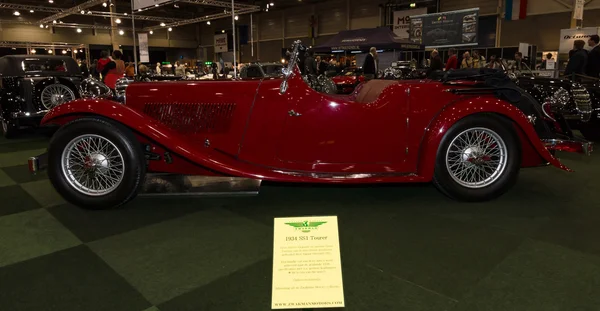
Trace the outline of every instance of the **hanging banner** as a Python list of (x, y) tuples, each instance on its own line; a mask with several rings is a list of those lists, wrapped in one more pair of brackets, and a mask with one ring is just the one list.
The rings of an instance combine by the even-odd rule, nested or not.
[(579, 20), (583, 20), (583, 15), (585, 3), (585, 0), (575, 0), (573, 14), (573, 19)]
[(133, 9), (135, 10), (142, 9), (154, 6), (159, 5), (163, 3), (169, 2), (172, 0), (133, 0)]
[(394, 11), (393, 16), (393, 31), (396, 36), (401, 39), (409, 39), (410, 25), (410, 18), (411, 16), (427, 14), (427, 8), (418, 8), (420, 9), (415, 9), (398, 11)]
[(587, 28), (575, 29), (562, 29), (560, 33), (559, 53), (567, 53), (574, 48), (573, 47), (574, 41), (578, 40), (582, 40), (586, 42), (586, 48), (590, 48), (588, 47), (587, 42), (592, 35), (598, 35), (600, 32), (600, 27), (585, 27)]
[(151, 62), (149, 61), (148, 40), (148, 34), (146, 33), (138, 33), (139, 55), (140, 53), (140, 62), (145, 63)]
[(227, 34), (218, 34), (214, 36), (214, 47), (215, 53), (220, 53), (229, 51), (228, 50), (228, 45)]
[(412, 16), (410, 19), (410, 39), (414, 42), (423, 44), (428, 48), (436, 48), (466, 46), (473, 46), (478, 45), (478, 28), (479, 8), (422, 15)]

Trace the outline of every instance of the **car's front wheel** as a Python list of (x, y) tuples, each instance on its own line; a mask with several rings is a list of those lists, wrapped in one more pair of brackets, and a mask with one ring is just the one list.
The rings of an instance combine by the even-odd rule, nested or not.
[(94, 118), (83, 118), (75, 120), (59, 129), (53, 137), (48, 148), (48, 170), (49, 178), (59, 194), (69, 202), (80, 207), (90, 209), (105, 209), (117, 207), (127, 202), (136, 196), (143, 182), (145, 174), (145, 162), (142, 149), (135, 136), (129, 129), (119, 124), (107, 120)]
[(494, 115), (475, 115), (462, 119), (450, 128), (443, 138), (438, 150), (433, 181), (437, 188), (452, 198), (465, 201), (484, 201), (498, 197), (514, 185), (517, 179), (521, 161), (521, 151), (519, 139), (509, 122), (505, 121)]

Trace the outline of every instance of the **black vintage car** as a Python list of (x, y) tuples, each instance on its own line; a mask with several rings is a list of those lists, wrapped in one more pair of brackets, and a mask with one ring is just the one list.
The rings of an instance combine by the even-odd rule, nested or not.
[(37, 126), (47, 111), (61, 104), (78, 98), (80, 84), (83, 78), (79, 67), (73, 58), (66, 56), (44, 56), (24, 55), (0, 56), (0, 119), (3, 135), (8, 138), (17, 134), (21, 127)]

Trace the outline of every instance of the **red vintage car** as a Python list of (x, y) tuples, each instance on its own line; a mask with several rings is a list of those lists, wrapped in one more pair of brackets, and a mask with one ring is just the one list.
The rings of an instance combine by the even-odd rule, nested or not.
[(353, 67), (355, 68), (350, 68), (343, 71), (339, 74), (331, 78), (336, 85), (338, 95), (339, 94), (351, 94), (354, 90), (358, 84), (364, 82), (364, 75), (360, 74), (359, 68)]
[(47, 168), (50, 180), (56, 189), (66, 200), (81, 207), (97, 209), (122, 205), (135, 197), (148, 174), (167, 173), (187, 175), (226, 176), (280, 182), (358, 184), (432, 182), (445, 194), (455, 199), (469, 201), (489, 200), (502, 194), (515, 184), (520, 168), (550, 164), (568, 171), (551, 153), (555, 150), (590, 152), (591, 145), (583, 141), (567, 141), (549, 131), (538, 104), (511, 85), (493, 86), (479, 74), (463, 74), (441, 81), (403, 81), (373, 80), (362, 84), (351, 95), (332, 95), (319, 93), (306, 86), (296, 65), (299, 43), (296, 43), (289, 65), (282, 78), (217, 81), (184, 81), (132, 83), (125, 88), (125, 102), (99, 98), (79, 99), (56, 107), (44, 117), (42, 124), (60, 126), (51, 141), (46, 154), (30, 159), (30, 170), (35, 171)]

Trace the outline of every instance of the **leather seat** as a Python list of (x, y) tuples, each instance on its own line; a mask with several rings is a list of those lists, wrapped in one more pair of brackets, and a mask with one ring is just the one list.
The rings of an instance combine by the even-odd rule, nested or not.
[(384, 89), (391, 85), (399, 83), (398, 81), (390, 80), (379, 80), (375, 79), (362, 84), (357, 87), (356, 94), (354, 102), (361, 103), (370, 103), (376, 100), (380, 95)]

